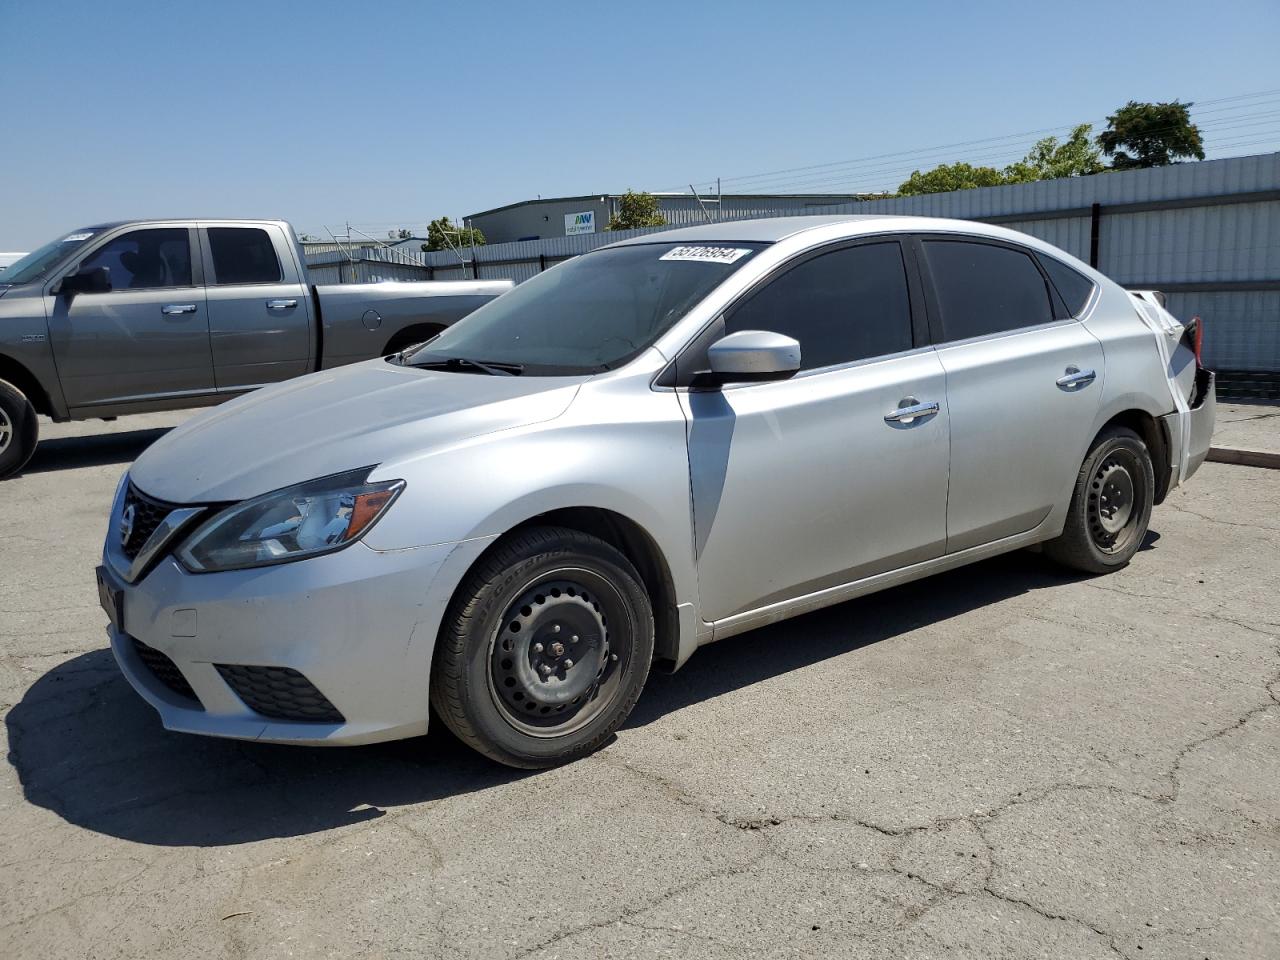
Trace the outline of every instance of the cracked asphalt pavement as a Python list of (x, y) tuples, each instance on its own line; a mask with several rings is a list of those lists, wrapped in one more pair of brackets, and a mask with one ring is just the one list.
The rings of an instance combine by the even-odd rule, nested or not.
[(124, 466), (182, 414), (52, 428), (25, 475), (0, 485), (0, 691), (8, 760), (0, 780), (0, 955), (7, 957), (390, 958), (815, 957), (1277, 958), (1280, 947), (1280, 472), (1211, 463), (1154, 513), (1149, 541), (1127, 569), (1102, 579), (1065, 575), (1034, 553), (1016, 553), (703, 648), (678, 675), (653, 677), (631, 721), (601, 753), (561, 769), (530, 774), (496, 767), (460, 747), (439, 725), (427, 739), (363, 748), (323, 750), (234, 743), (168, 733), (115, 671), (92, 581), (110, 497)]

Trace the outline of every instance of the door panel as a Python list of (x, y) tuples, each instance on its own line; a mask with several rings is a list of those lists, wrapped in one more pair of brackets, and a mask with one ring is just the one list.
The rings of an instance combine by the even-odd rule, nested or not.
[(83, 268), (107, 266), (114, 287), (110, 292), (46, 297), (50, 339), (67, 403), (74, 408), (122, 402), (154, 400), (213, 392), (214, 386), (204, 288), (193, 281), (189, 234), (186, 228), (146, 228), (118, 234), (88, 253), (70, 272)]
[[(869, 363), (802, 375), (787, 381), (681, 394), (689, 424), (689, 450), (702, 616), (711, 622), (771, 603), (942, 555), (945, 543), (949, 423), (942, 366), (933, 351), (925, 350)], [(939, 413), (908, 423), (889, 423), (884, 418), (908, 397), (941, 403)]]
[[(945, 370), (952, 431), (947, 550), (953, 552), (1032, 529), (1071, 491), (1102, 395), (1103, 358), (1101, 345), (1079, 322), (1069, 321), (983, 341), (939, 347), (938, 355)], [(1073, 367), (1082, 372), (1095, 371), (1095, 380), (1075, 386), (1057, 386)]]
[(283, 234), (276, 226), (209, 226), (202, 226), (201, 239), (205, 252), (210, 333), (217, 390), (233, 392), (298, 376), (311, 370), (312, 326), (308, 288), (297, 274)]
[(1042, 268), (1028, 250), (1011, 242), (951, 236), (924, 238), (921, 244), (930, 309), (930, 325), (946, 378), (947, 401), (951, 419), (951, 452), (946, 551), (954, 552), (1031, 530), (1044, 520), (1053, 507), (1069, 497), (1102, 395), (1102, 347), (1078, 321), (1065, 319), (1063, 305), (1055, 302)]

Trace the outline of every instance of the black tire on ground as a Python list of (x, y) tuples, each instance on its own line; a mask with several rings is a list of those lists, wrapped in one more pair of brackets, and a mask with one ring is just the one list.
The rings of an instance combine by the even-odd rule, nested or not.
[(446, 614), (437, 645), (431, 676), (431, 702), (438, 715), (461, 740), (485, 755), (508, 766), (533, 769), (551, 766), (584, 756), (608, 740), (632, 711), (647, 678), (654, 649), (654, 622), (650, 601), (632, 564), (610, 544), (576, 530), (554, 527), (524, 529), (501, 542), (470, 572)]
[(1070, 568), (1096, 574), (1107, 573), (1126, 566), (1145, 538), (1153, 505), (1155, 474), (1150, 452), (1140, 436), (1129, 428), (1114, 426), (1103, 430), (1095, 440), (1083, 462), (1075, 484), (1063, 534), (1044, 544), (1044, 552), (1052, 559)]
[(18, 472), (28, 461), (35, 450), (38, 438), (38, 424), (36, 411), (25, 395), (10, 383), (0, 380), (0, 481)]

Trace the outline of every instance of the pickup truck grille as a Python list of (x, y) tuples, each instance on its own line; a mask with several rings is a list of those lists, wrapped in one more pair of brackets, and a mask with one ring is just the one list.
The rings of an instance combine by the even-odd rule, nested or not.
[(130, 534), (123, 544), (123, 552), (130, 561), (134, 560), (148, 540), (163, 520), (175, 507), (145, 496), (130, 482), (125, 496), (124, 505), (125, 517), (132, 510), (133, 525)]

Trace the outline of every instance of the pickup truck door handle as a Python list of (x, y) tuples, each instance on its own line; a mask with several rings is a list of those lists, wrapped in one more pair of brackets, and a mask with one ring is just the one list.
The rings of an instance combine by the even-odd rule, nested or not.
[(192, 313), (197, 311), (197, 304), (168, 304), (161, 307), (162, 314), (170, 316)]
[(914, 397), (906, 397), (901, 400), (897, 409), (884, 416), (885, 423), (895, 423), (899, 422), (909, 424), (921, 419), (937, 414), (941, 408), (938, 402), (920, 402)]
[(297, 299), (274, 299), (266, 301), (267, 309), (278, 310), (293, 308), (297, 306)]
[(1074, 365), (1066, 367), (1063, 376), (1056, 380), (1056, 385), (1063, 390), (1071, 391), (1081, 388), (1096, 380), (1096, 372), (1091, 369), (1082, 370)]

